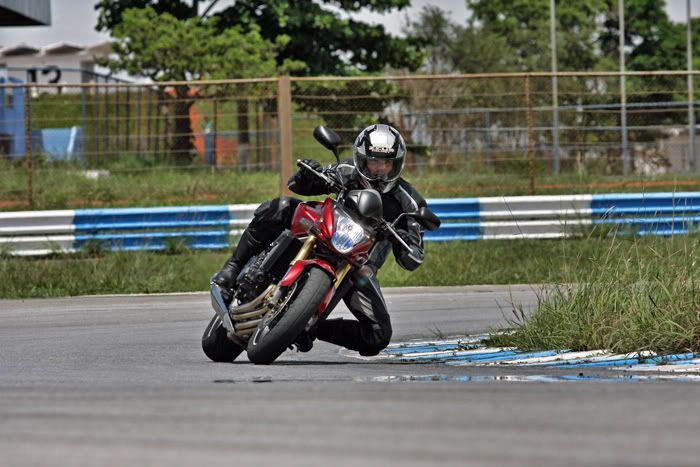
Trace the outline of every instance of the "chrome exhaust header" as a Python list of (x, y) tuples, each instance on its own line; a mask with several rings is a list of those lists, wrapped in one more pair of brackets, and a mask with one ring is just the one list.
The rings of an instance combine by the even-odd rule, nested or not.
[(210, 293), (212, 306), (220, 318), (227, 331), (235, 334), (236, 332), (230, 316), (221, 294), (221, 289), (219, 285), (212, 282), (210, 285)]

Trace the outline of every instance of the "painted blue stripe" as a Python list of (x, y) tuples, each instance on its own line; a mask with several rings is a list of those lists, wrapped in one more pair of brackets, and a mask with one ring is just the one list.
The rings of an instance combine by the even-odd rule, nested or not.
[(644, 215), (651, 216), (663, 214), (665, 215), (670, 214), (691, 214), (700, 213), (700, 203), (695, 206), (663, 206), (659, 207), (637, 206), (628, 207), (620, 206), (603, 207), (595, 208), (591, 210), (592, 215), (596, 216), (619, 217), (631, 215)]
[(481, 215), (481, 211), (470, 211), (462, 210), (460, 206), (455, 206), (455, 210), (451, 212), (444, 211), (432, 210), (441, 220), (450, 219), (478, 219)]
[(98, 242), (101, 246), (105, 248), (129, 250), (138, 249), (162, 249), (167, 246), (169, 240), (182, 239), (188, 247), (195, 248), (227, 248), (229, 245), (229, 232), (225, 230), (223, 231), (164, 232), (148, 233), (115, 234), (81, 235), (76, 236), (73, 245), (74, 249), (80, 249), (86, 246), (90, 242)]
[(464, 223), (443, 223), (437, 231), (429, 231), (424, 234), (425, 239), (438, 240), (445, 240), (457, 238), (464, 239), (478, 239), (482, 237), (481, 223), (476, 222), (468, 222)]
[(481, 234), (477, 235), (449, 236), (445, 236), (439, 235), (432, 233), (426, 233), (424, 240), (426, 242), (435, 242), (458, 241), (477, 241), (482, 239), (483, 237)]
[(700, 216), (694, 216), (692, 217), (680, 217), (674, 218), (670, 217), (648, 218), (618, 218), (594, 219), (592, 224), (601, 225), (610, 225), (615, 226), (619, 233), (623, 234), (628, 232), (643, 235), (669, 235), (686, 234), (692, 229), (697, 227), (700, 222)]
[(586, 361), (585, 359), (577, 360), (573, 360), (566, 362), (562, 362), (558, 364), (550, 365), (550, 367), (569, 367), (573, 368), (584, 367), (597, 367), (612, 366), (635, 365), (639, 364), (643, 361), (645, 363), (661, 364), (679, 360), (685, 360), (695, 358), (695, 354), (689, 353), (684, 354), (675, 354), (652, 357), (632, 358), (622, 358), (613, 360), (599, 361)]
[[(483, 359), (479, 359), (480, 362), (490, 362), (503, 361), (516, 360), (530, 358), (536, 358), (547, 357), (561, 354), (567, 351), (553, 351), (523, 352), (516, 352), (512, 355), (498, 356), (491, 357)], [(458, 356), (455, 360), (461, 360)]]
[(599, 210), (614, 209), (643, 208), (648, 210), (659, 208), (688, 207), (696, 207), (700, 206), (700, 193), (696, 192), (679, 192), (675, 193), (640, 193), (618, 194), (608, 194), (592, 195), (591, 204), (591, 209), (598, 213)]
[(477, 354), (461, 355), (456, 355), (453, 353), (447, 354), (439, 354), (430, 356), (418, 357), (408, 357), (399, 359), (402, 361), (414, 361), (423, 360), (427, 361), (444, 360), (476, 361), (486, 360), (498, 357), (502, 357), (505, 358), (509, 356), (515, 355), (519, 352), (513, 351), (502, 351), (498, 352), (493, 352)]
[(462, 218), (464, 219), (471, 218), (479, 219), (481, 213), (480, 198), (456, 198), (452, 199), (432, 199), (426, 200), (429, 207), (438, 217), (447, 219)]
[(143, 222), (123, 222), (111, 224), (107, 223), (87, 224), (76, 225), (76, 231), (119, 230), (132, 230), (155, 229), (189, 228), (204, 227), (222, 227), (231, 225), (229, 220), (209, 220), (205, 221), (199, 220), (184, 220), (182, 221)]
[(229, 206), (200, 206), (178, 207), (138, 208), (105, 209), (83, 210), (76, 210), (73, 224), (77, 227), (88, 225), (96, 226), (101, 225), (132, 224), (139, 224), (157, 222), (188, 222), (211, 221), (227, 222), (231, 220)]

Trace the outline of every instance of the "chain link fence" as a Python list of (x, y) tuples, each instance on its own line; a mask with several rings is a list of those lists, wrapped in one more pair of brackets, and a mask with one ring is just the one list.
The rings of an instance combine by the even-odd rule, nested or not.
[[(686, 72), (629, 73), (544, 73), (448, 76), (406, 76), (338, 78), (300, 78), (145, 84), (96, 84), (28, 85), (13, 81), (0, 83), (0, 208), (37, 207), (34, 198), (65, 183), (80, 185), (80, 178), (149, 176), (153, 187), (164, 181), (163, 173), (209, 174), (222, 171), (230, 174), (261, 173), (288, 175), (295, 159), (311, 157), (329, 163), (333, 157), (312, 139), (312, 129), (322, 123), (338, 131), (343, 141), (341, 157), (352, 157), (349, 148), (360, 129), (377, 121), (393, 125), (403, 133), (408, 145), (407, 171), (412, 177), (435, 173), (464, 174), (466, 184), (472, 175), (490, 175), (495, 184), (500, 179), (528, 180), (530, 192), (537, 192), (539, 180), (562, 180), (565, 184), (572, 174), (635, 177), (667, 174), (691, 174), (697, 166), (693, 97)], [(80, 192), (80, 188), (50, 203), (40, 203), (42, 208), (69, 205)], [(190, 203), (198, 203), (197, 190), (192, 190)]]
[[(669, 172), (683, 173), (693, 169), (694, 158), (690, 151), (687, 75), (683, 73), (627, 74), (624, 105), (618, 73), (600, 74), (581, 74), (561, 73), (557, 75), (556, 93), (559, 106), (553, 107), (555, 85), (551, 73), (527, 74), (415, 77), (396, 77), (378, 80), (372, 79), (296, 79), (294, 94), (296, 131), (294, 136), (304, 142), (295, 146), (295, 155), (317, 150), (305, 136), (316, 123), (326, 122), (341, 130), (348, 147), (359, 130), (371, 122), (382, 121), (399, 128), (407, 141), (409, 153), (408, 166), (417, 169), (506, 173), (528, 173), (533, 162), (537, 173), (546, 174), (577, 171), (586, 171), (598, 174), (632, 175), (641, 173), (651, 175)], [(626, 115), (626, 129), (622, 125), (623, 108)], [(625, 165), (626, 151), (629, 165)]]

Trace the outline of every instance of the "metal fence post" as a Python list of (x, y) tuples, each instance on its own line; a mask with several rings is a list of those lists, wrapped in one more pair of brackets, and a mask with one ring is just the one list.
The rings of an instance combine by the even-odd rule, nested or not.
[(625, 176), (629, 175), (631, 168), (631, 161), (628, 143), (627, 114), (626, 111), (626, 86), (625, 63), (625, 53), (624, 49), (625, 43), (625, 30), (624, 7), (624, 0), (618, 0), (619, 12), (619, 22), (620, 26), (619, 39), (620, 82), (620, 97), (621, 119), (620, 118), (623, 158), (623, 173)]
[(27, 83), (24, 87), (24, 104), (25, 136), (25, 145), (27, 172), (27, 198), (29, 209), (34, 209), (33, 190), (33, 167), (32, 146), (31, 123), (31, 92), (30, 87)]
[(529, 74), (525, 76), (525, 93), (527, 113), (527, 128), (528, 150), (529, 183), (529, 191), (531, 195), (535, 195), (535, 171), (534, 148), (532, 101), (530, 86), (530, 76)]
[(292, 173), (293, 142), (292, 141), (292, 113), (291, 90), (291, 81), (289, 76), (280, 76), (278, 83), (278, 109), (280, 136), (280, 195), (289, 195), (290, 192), (287, 186), (287, 182)]
[(559, 127), (558, 83), (557, 68), (556, 22), (556, 13), (555, 0), (550, 0), (550, 32), (551, 54), (552, 82), (552, 158), (552, 171), (554, 175), (558, 175), (560, 171)]
[(218, 158), (218, 149), (217, 145), (218, 135), (218, 100), (216, 96), (213, 99), (213, 161), (212, 170), (218, 167), (219, 163)]
[(696, 138), (696, 125), (694, 107), (694, 101), (693, 78), (692, 71), (693, 67), (692, 60), (692, 38), (691, 15), (691, 5), (690, 0), (687, 0), (686, 4), (687, 12), (687, 47), (686, 54), (688, 75), (687, 76), (688, 98), (688, 119), (690, 146), (690, 170), (694, 173), (697, 169)]
[(491, 129), (491, 114), (489, 110), (486, 110), (485, 113), (485, 146), (486, 164), (487, 168), (490, 172), (494, 170), (494, 165), (492, 152)]

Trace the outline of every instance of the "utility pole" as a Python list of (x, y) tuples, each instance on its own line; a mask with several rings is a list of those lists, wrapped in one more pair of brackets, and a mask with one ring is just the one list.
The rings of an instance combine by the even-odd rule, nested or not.
[(626, 97), (625, 68), (625, 29), (624, 6), (624, 0), (618, 0), (619, 4), (619, 51), (620, 73), (620, 89), (621, 131), (623, 163), (623, 175), (629, 175), (631, 167), (631, 163), (628, 145), (627, 116), (626, 113)]
[(692, 45), (691, 8), (691, 0), (687, 0), (687, 69), (688, 73), (687, 77), (688, 95), (688, 119), (690, 147), (689, 167), (690, 171), (697, 171), (696, 139), (696, 125), (694, 109), (694, 97), (693, 82)]
[(557, 56), (556, 33), (556, 19), (555, 0), (550, 0), (550, 33), (551, 55), (552, 85), (552, 104), (553, 108), (552, 113), (552, 170), (555, 175), (559, 173), (560, 169), (559, 129), (558, 77), (557, 76)]

